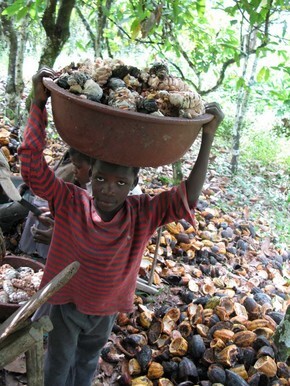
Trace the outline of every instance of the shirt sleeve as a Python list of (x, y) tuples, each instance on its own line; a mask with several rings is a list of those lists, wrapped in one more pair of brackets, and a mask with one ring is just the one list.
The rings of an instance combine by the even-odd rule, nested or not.
[(54, 207), (62, 205), (66, 198), (66, 196), (69, 192), (62, 180), (56, 177), (54, 171), (50, 168), (45, 159), (43, 152), (46, 145), (46, 135), (45, 130), (47, 122), (47, 113), (45, 109), (42, 112), (36, 105), (32, 105), (26, 128), (25, 127), (22, 143), (18, 150), (18, 152), (21, 164), (21, 174), (25, 182), (30, 188), (34, 194), (48, 201), (52, 212)]
[(177, 221), (183, 219), (187, 221), (192, 224), (194, 224), (194, 211), (196, 204), (191, 208), (188, 203), (187, 193), (186, 188), (186, 183), (182, 182), (181, 184), (177, 186), (170, 189), (169, 191), (165, 191), (155, 196), (151, 197), (147, 195), (143, 195), (140, 197), (142, 201), (144, 221), (150, 222), (150, 232), (154, 232), (156, 228), (174, 221)]

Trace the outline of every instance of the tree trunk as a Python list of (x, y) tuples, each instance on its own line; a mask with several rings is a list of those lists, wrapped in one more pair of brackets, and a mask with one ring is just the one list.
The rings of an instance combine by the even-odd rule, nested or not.
[[(99, 6), (98, 7), (98, 16), (97, 20), (98, 20), (97, 30), (95, 46), (95, 53), (96, 57), (97, 57), (101, 56), (105, 48), (104, 31), (107, 21), (107, 16), (112, 5), (113, 1), (111, 0), (105, 0), (105, 5), (103, 6), (101, 1)], [(106, 9), (106, 12), (104, 12), (104, 9)]]
[(290, 356), (290, 305), (289, 305), (286, 311), (284, 318), (277, 328), (273, 336), (273, 340), (277, 348), (277, 360), (285, 363)]
[[(75, 5), (76, 0), (60, 0), (58, 5), (58, 0), (49, 0), (41, 22), (46, 33), (46, 41), (43, 46), (41, 57), (39, 63), (39, 69), (44, 66), (53, 67), (56, 59), (60, 53), (64, 45), (70, 37), (70, 19), (72, 11)], [(26, 100), (26, 114), (30, 110), (32, 94), (30, 93)]]
[[(5, 91), (6, 103), (6, 109), (5, 113), (10, 119), (14, 119), (15, 115), (16, 105), (16, 90), (15, 71), (17, 59), (18, 42), (16, 30), (14, 28), (13, 23), (13, 19), (5, 16), (1, 16), (2, 25), (3, 33), (8, 43), (9, 49), (8, 69), (8, 73)], [(0, 14), (8, 6), (7, 2), (2, 2), (0, 5)]]
[[(28, 17), (24, 17), (19, 21), (19, 25), (15, 28), (15, 20), (11, 17), (7, 17), (2, 14), (1, 19), (3, 33), (8, 43), (9, 50), (8, 73), (5, 92), (6, 108), (5, 114), (11, 119), (13, 119), (16, 125), (20, 125), (21, 121), (20, 115), (22, 94), (24, 89), (23, 72), (23, 67), (24, 55), (28, 33)], [(8, 5), (5, 1), (0, 4), (0, 14)]]
[[(237, 173), (238, 167), (238, 163), (240, 147), (240, 141), (243, 123), (247, 110), (248, 103), (251, 87), (253, 84), (257, 66), (257, 58), (256, 53), (254, 61), (252, 68), (249, 81), (239, 89), (238, 98), (236, 109), (235, 121), (233, 129), (233, 144), (231, 164), (231, 170), (232, 174)], [(250, 57), (249, 53), (252, 48), (251, 44), (253, 40), (251, 32), (247, 35), (246, 50), (247, 54), (245, 55), (242, 75), (242, 79), (246, 79), (247, 74), (249, 66), (249, 61)]]
[(45, 11), (41, 22), (45, 30), (46, 34), (46, 40), (41, 56), (39, 64), (39, 68), (46, 65), (46, 66), (53, 67), (54, 64), (57, 57), (60, 53), (64, 45), (67, 41), (70, 35), (70, 19), (72, 11), (75, 5), (76, 0), (60, 0), (58, 5), (58, 0), (50, 0)]
[(179, 160), (172, 164), (173, 174), (173, 176), (174, 184), (178, 184), (182, 181), (183, 177), (182, 166), (182, 162), (183, 161)]
[(3, 235), (1, 227), (0, 228), (0, 265), (2, 265), (4, 257), (5, 257), (6, 253), (6, 246), (5, 239)]
[(16, 90), (19, 95), (22, 95), (24, 89), (23, 72), (23, 67), (25, 52), (26, 45), (28, 37), (28, 30), (29, 20), (27, 17), (23, 18), (22, 23), (19, 29), (18, 42), (18, 52), (16, 65), (15, 72), (16, 86)]
[[(105, 4), (103, 5), (101, 0), (99, 3), (95, 11), (96, 15), (95, 19), (96, 21), (96, 32), (91, 28), (91, 24), (84, 15), (80, 7), (76, 7), (76, 10), (90, 37), (90, 45), (94, 48), (95, 58), (99, 57), (103, 57), (103, 51), (107, 48), (110, 57), (110, 53), (108, 48), (106, 39), (104, 37), (104, 30), (106, 26), (107, 22), (108, 15), (110, 11), (113, 1), (111, 0), (105, 0)], [(106, 12), (103, 11), (106, 10)]]

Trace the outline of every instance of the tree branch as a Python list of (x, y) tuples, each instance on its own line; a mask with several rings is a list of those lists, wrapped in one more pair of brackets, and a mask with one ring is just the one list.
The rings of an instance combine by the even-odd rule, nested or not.
[(75, 7), (77, 13), (85, 27), (89, 35), (92, 42), (94, 42), (95, 38), (95, 35), (90, 25), (78, 6)]
[[(136, 42), (142, 44), (149, 44), (151, 45), (162, 46), (163, 43), (161, 42), (156, 42), (150, 39), (147, 41), (140, 39), (135, 39)], [(120, 26), (113, 20), (110, 18), (107, 19), (113, 24), (126, 36), (128, 40), (132, 40), (130, 35)]]

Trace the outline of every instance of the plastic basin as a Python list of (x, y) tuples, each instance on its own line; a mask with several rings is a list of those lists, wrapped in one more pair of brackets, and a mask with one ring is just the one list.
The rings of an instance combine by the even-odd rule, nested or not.
[[(40, 270), (44, 270), (44, 265), (41, 263), (29, 258), (19, 256), (9, 255), (11, 256), (6, 256), (3, 261), (3, 264), (8, 264), (17, 269), (18, 268), (23, 266), (24, 267), (28, 267), (32, 268), (36, 273)], [(19, 304), (5, 303), (1, 303), (0, 301), (0, 321), (2, 322), (5, 320), (16, 311), (17, 311), (20, 306)]]
[(189, 149), (195, 140), (202, 126), (213, 119), (213, 115), (205, 114), (193, 119), (158, 117), (137, 112), (125, 111), (99, 103), (83, 99), (58, 86), (53, 80), (46, 77), (43, 81), (46, 88), (50, 90), (51, 95), (52, 111), (55, 126), (61, 138), (70, 146), (94, 158), (109, 162), (126, 166), (155, 167), (172, 163), (180, 159)]

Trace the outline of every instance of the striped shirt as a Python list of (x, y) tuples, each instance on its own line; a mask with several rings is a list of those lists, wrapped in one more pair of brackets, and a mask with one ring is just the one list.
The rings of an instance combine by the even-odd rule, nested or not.
[(43, 153), (46, 143), (45, 129), (47, 120), (46, 109), (42, 112), (35, 104), (31, 110), (24, 136), (23, 141), (19, 149), (19, 155), (21, 162), (21, 172), (24, 180), (30, 187), (34, 194), (48, 201), (51, 212), (55, 220), (53, 236), (48, 254), (41, 286), (42, 287), (71, 262), (80, 261), (80, 268), (73, 278), (48, 301), (52, 304), (65, 304), (73, 301), (79, 311), (85, 314), (100, 315), (109, 315), (118, 312), (132, 312), (136, 281), (142, 256), (147, 243), (152, 235), (158, 227), (167, 223), (181, 219), (193, 222), (193, 215), (188, 205), (185, 183), (152, 197), (146, 194), (128, 196), (123, 206), (110, 222), (103, 222), (94, 207), (93, 198), (87, 191), (56, 177), (53, 170), (47, 165)]

